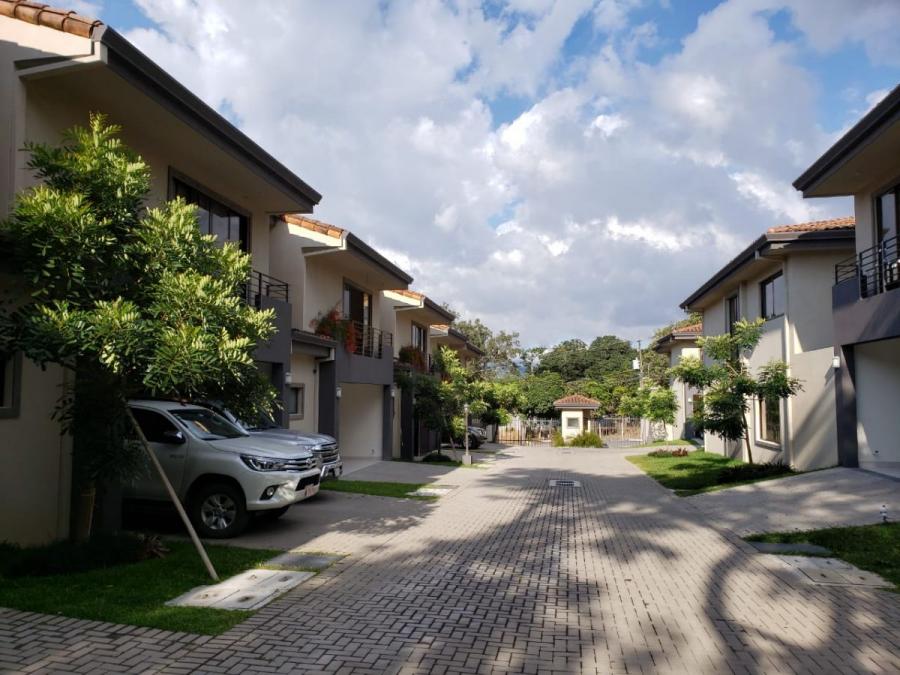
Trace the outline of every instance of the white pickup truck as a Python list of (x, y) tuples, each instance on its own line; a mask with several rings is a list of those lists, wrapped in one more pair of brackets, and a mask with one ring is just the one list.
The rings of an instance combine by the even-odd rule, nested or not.
[[(310, 449), (250, 434), (208, 408), (171, 401), (136, 400), (129, 402), (129, 407), (185, 508), (200, 536), (211, 538), (230, 538), (242, 532), (255, 512), (274, 519), (284, 514), (291, 505), (318, 493), (321, 469), (320, 461)], [(126, 489), (126, 497), (134, 499), (168, 501), (169, 496), (157, 473), (153, 469)]]

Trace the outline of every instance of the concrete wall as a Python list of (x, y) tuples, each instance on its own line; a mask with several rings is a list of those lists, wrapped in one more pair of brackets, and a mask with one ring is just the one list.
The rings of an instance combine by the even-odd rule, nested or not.
[(897, 412), (897, 404), (900, 399), (900, 338), (858, 345), (855, 348), (856, 370), (856, 403), (859, 463), (861, 467), (877, 470), (887, 470), (900, 473), (900, 417)]
[(288, 223), (280, 219), (276, 219), (270, 231), (270, 244), (271, 248), (270, 263), (270, 274), (287, 283), (289, 288), (289, 296), (291, 303), (291, 327), (295, 329), (310, 331), (309, 321), (304, 321), (304, 302), (307, 267), (299, 238), (291, 234)]
[(383, 423), (383, 387), (379, 385), (365, 384), (341, 384), (342, 394), (340, 400), (340, 430), (339, 439), (342, 456), (349, 458), (380, 458), (382, 453)]
[[(671, 425), (666, 425), (666, 434), (668, 439), (672, 440), (684, 437), (684, 432), (687, 421), (688, 402), (687, 397), (689, 387), (683, 382), (677, 379), (671, 379), (670, 386), (675, 395), (678, 406), (675, 417), (675, 423)], [(683, 357), (701, 357), (701, 351), (692, 340), (682, 342), (675, 342), (672, 346), (669, 354), (670, 360), (670, 366), (676, 366)]]
[[(584, 411), (578, 410), (561, 410), (561, 429), (563, 437), (567, 439), (579, 435), (584, 430)], [(570, 427), (570, 423), (577, 426)]]

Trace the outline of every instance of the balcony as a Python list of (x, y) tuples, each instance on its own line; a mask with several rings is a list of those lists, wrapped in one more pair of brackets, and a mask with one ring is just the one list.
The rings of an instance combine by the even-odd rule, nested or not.
[(345, 320), (345, 333), (343, 343), (349, 353), (379, 359), (387, 355), (393, 356), (393, 337), (392, 333), (378, 329), (370, 325), (366, 325), (358, 321)]
[(263, 303), (263, 298), (285, 302), (289, 302), (289, 296), (288, 283), (256, 270), (252, 270), (248, 281), (244, 290), (244, 297), (247, 303), (255, 307), (260, 308)]
[(860, 252), (835, 266), (835, 285), (839, 286), (848, 282), (856, 281), (859, 298), (866, 298), (900, 287), (900, 247), (898, 247), (898, 237), (890, 237), (876, 245)]

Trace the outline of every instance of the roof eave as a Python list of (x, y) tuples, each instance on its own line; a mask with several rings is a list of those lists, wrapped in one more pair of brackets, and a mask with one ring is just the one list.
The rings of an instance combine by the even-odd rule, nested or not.
[(842, 165), (858, 150), (872, 139), (884, 125), (900, 120), (900, 86), (897, 86), (877, 105), (860, 120), (793, 182), (794, 187), (806, 196), (815, 196), (810, 194), (815, 187)]
[(352, 250), (379, 267), (389, 275), (393, 277), (401, 284), (411, 284), (413, 281), (413, 277), (393, 263), (377, 251), (351, 232), (347, 232), (345, 240), (348, 249)]
[(104, 25), (94, 30), (91, 39), (104, 45), (108, 51), (108, 67), (130, 83), (161, 104), (194, 129), (212, 140), (253, 169), (258, 174), (297, 201), (308, 212), (321, 201), (322, 195), (311, 187), (150, 59), (112, 28)]

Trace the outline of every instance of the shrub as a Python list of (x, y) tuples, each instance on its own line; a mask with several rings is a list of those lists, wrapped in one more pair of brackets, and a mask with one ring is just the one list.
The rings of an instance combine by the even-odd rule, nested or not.
[(582, 432), (582, 433), (572, 438), (569, 444), (573, 447), (582, 447), (599, 448), (606, 447), (601, 437), (597, 434), (593, 432)]
[(165, 547), (160, 547), (157, 539), (132, 535), (120, 534), (116, 535), (96, 535), (86, 542), (59, 541), (45, 546), (25, 548), (6, 543), (0, 544), (0, 576), (10, 578), (47, 576), (82, 572), (136, 562), (152, 557), (160, 557)]
[(794, 473), (790, 467), (780, 462), (769, 462), (771, 463), (753, 464), (744, 464), (723, 468), (720, 472), (718, 477), (719, 483), (737, 482), (747, 480), (754, 480)]
[(648, 456), (657, 458), (676, 457), (686, 457), (690, 451), (685, 448), (664, 448), (648, 453)]
[(566, 444), (563, 436), (560, 430), (554, 430), (551, 438), (551, 442), (553, 447), (564, 447)]
[(443, 454), (439, 452), (433, 452), (423, 457), (421, 461), (426, 463), (437, 462), (451, 462), (456, 463), (456, 460), (454, 460), (448, 456)]

